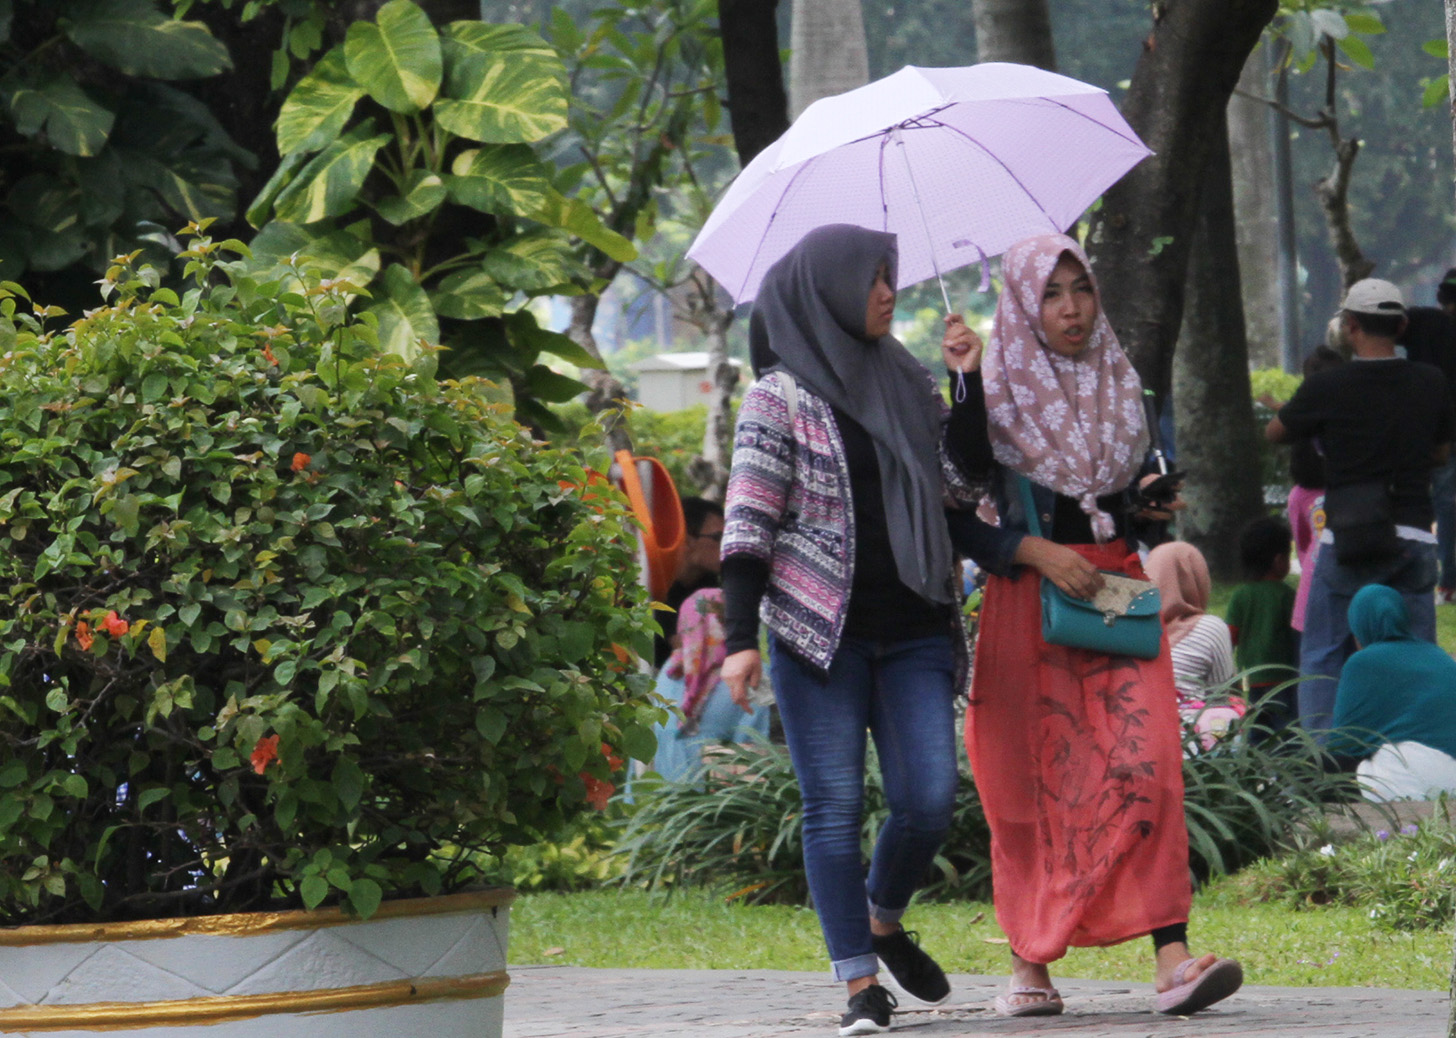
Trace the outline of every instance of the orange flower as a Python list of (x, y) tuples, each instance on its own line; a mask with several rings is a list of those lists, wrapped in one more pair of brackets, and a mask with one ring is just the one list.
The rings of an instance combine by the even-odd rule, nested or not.
[(260, 775), (264, 774), (268, 765), (277, 760), (279, 736), (277, 734), (260, 738), (256, 744), (250, 756), (251, 763), (255, 772)]
[(610, 768), (614, 770), (620, 769), (624, 763), (624, 759), (615, 754), (609, 744), (604, 741), (601, 745), (602, 753), (607, 760)]
[(605, 811), (608, 805), (609, 799), (615, 788), (612, 782), (602, 780), (583, 772), (581, 776), (586, 790), (586, 800), (595, 809), (599, 811)]
[(293, 457), (291, 467), (293, 472), (299, 472), (307, 468), (311, 462), (311, 457), (308, 453), (296, 452)]
[(84, 621), (78, 621), (76, 625), (75, 634), (76, 639), (82, 650), (86, 651), (90, 649), (94, 642), (94, 638), (91, 632), (88, 624)]
[(265, 343), (262, 351), (265, 358), (271, 366), (278, 366), (279, 362), (271, 349), (271, 343)]
[(121, 618), (116, 611), (112, 610), (108, 612), (101, 625), (101, 629), (108, 635), (114, 638), (124, 635), (129, 632), (129, 622)]

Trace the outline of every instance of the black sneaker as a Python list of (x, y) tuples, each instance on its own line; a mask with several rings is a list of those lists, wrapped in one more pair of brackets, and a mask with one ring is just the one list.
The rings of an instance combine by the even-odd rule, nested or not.
[(843, 1038), (856, 1035), (878, 1033), (889, 1029), (893, 1009), (898, 1005), (894, 995), (881, 985), (871, 984), (849, 998), (848, 1011), (842, 1014), (839, 1035)]
[(950, 994), (950, 985), (941, 967), (918, 945), (918, 933), (901, 929), (893, 934), (882, 936), (872, 935), (872, 949), (902, 990), (916, 998), (930, 1004), (939, 1004)]

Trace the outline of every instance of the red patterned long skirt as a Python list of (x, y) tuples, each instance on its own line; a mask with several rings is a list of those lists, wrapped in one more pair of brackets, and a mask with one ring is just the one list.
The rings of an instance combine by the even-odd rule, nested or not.
[[(1191, 896), (1187, 832), (1183, 808), (1182, 753), (1176, 695), (1166, 638), (1158, 659), (1146, 661), (1045, 644), (1040, 633), (1039, 575), (1025, 566), (1015, 578), (991, 577), (984, 595), (965, 735), (971, 767), (990, 827), (995, 914), (1016, 955), (1045, 964), (1061, 958), (1069, 947), (1115, 944), (1188, 919)], [(1127, 557), (1121, 541), (1106, 546), (1072, 545), (1098, 567), (1144, 577), (1135, 555)]]

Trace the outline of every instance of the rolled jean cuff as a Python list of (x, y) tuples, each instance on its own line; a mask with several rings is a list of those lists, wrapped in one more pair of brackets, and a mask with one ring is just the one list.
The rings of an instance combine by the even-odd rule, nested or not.
[(875, 921), (887, 924), (894, 924), (899, 923), (905, 913), (906, 908), (892, 909), (882, 907), (877, 905), (871, 900), (867, 900), (869, 918)]
[(841, 960), (832, 961), (832, 970), (835, 981), (845, 982), (874, 975), (879, 971), (878, 956), (872, 952)]

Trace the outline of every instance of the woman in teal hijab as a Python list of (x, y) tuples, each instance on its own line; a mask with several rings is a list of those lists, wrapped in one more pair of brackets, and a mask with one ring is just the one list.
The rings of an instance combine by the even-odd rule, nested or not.
[(1346, 662), (1340, 675), (1333, 720), (1336, 732), (1329, 747), (1335, 754), (1363, 758), (1357, 769), (1368, 800), (1426, 799), (1437, 791), (1456, 791), (1456, 661), (1438, 646), (1412, 635), (1406, 606), (1399, 592), (1382, 585), (1369, 585), (1355, 594), (1348, 611), (1349, 627), (1360, 648)]

